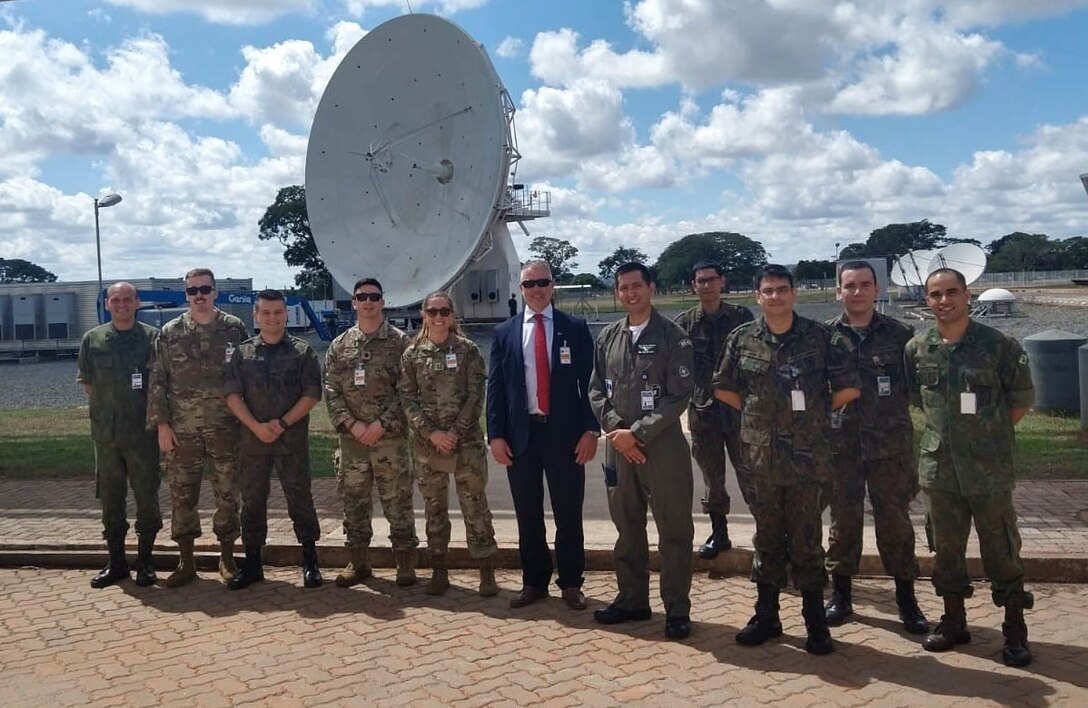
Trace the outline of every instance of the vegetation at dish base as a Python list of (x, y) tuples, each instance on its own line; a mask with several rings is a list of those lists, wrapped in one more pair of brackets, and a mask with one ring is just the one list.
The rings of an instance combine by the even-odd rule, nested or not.
[(8, 259), (0, 258), (0, 283), (26, 283), (53, 282), (57, 281), (57, 276), (51, 272), (31, 262), (21, 259)]
[[(94, 455), (86, 407), (0, 410), (0, 479), (24, 479), (93, 478)], [(1017, 468), (1021, 479), (1088, 479), (1088, 441), (1081, 440), (1079, 422), (1076, 417), (1031, 413), (1017, 427)], [(335, 475), (331, 456), (337, 445), (337, 436), (331, 428), (324, 405), (318, 405), (310, 415), (310, 448), (313, 477), (330, 477)], [(912, 411), (915, 417), (916, 444), (922, 420), (917, 411)]]
[(310, 228), (305, 199), (305, 186), (294, 185), (280, 189), (273, 204), (268, 207), (258, 223), (258, 239), (263, 240), (277, 239), (284, 247), (284, 260), (288, 265), (301, 268), (295, 276), (295, 283), (306, 298), (323, 299), (331, 297), (332, 277), (319, 253)]

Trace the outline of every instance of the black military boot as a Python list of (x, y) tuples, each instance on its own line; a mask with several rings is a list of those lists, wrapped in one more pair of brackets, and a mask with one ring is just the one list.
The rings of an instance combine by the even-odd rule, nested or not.
[(807, 652), (817, 655), (825, 655), (834, 651), (834, 645), (828, 629), (828, 624), (822, 599), (822, 590), (802, 591), (802, 612), (805, 623), (807, 635), (805, 646)]
[(138, 551), (135, 582), (137, 586), (145, 587), (153, 585), (157, 582), (157, 578), (152, 558), (152, 553), (155, 540), (155, 534), (146, 534), (138, 536)]
[(92, 588), (100, 589), (111, 585), (120, 580), (130, 578), (130, 570), (125, 556), (124, 543), (124, 536), (107, 539), (108, 557), (108, 562), (106, 567), (93, 577), (90, 583)]
[(323, 581), (320, 571), (315, 542), (310, 541), (302, 544), (302, 574), (304, 587), (309, 588), (319, 587)]
[(710, 560), (715, 558), (722, 552), (730, 550), (732, 546), (731, 542), (728, 536), (726, 516), (713, 512), (709, 514), (712, 525), (712, 532), (705, 543), (698, 548), (698, 555), (702, 558)]
[(228, 589), (233, 590), (243, 589), (257, 582), (264, 580), (262, 560), (262, 545), (245, 545), (245, 557), (242, 567), (237, 574), (226, 583)]
[(967, 628), (964, 604), (964, 598), (958, 597), (944, 596), (945, 611), (936, 629), (923, 640), (923, 648), (928, 651), (935, 652), (941, 652), (949, 650), (960, 644), (970, 643), (971, 636)]
[(1005, 620), (1002, 625), (1002, 630), (1005, 640), (1002, 655), (1003, 662), (1006, 666), (1015, 667), (1026, 667), (1032, 662), (1032, 656), (1027, 638), (1027, 629), (1022, 608), (1005, 606)]
[(756, 613), (749, 621), (746, 627), (739, 631), (735, 637), (737, 643), (747, 646), (756, 646), (782, 634), (782, 627), (779, 615), (779, 589), (771, 583), (759, 583), (757, 587), (758, 597), (755, 607)]
[(852, 578), (849, 576), (832, 574), (832, 591), (831, 596), (824, 608), (826, 623), (830, 626), (839, 626), (853, 613), (852, 600)]
[(895, 591), (899, 618), (905, 630), (910, 633), (919, 635), (928, 633), (929, 629), (928, 621), (920, 609), (915, 596), (913, 580), (895, 578), (896, 592)]

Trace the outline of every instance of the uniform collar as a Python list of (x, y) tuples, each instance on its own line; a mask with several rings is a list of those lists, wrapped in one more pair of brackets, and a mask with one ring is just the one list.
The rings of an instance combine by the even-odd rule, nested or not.
[(389, 328), (388, 321), (383, 318), (379, 327), (373, 334), (366, 334), (359, 328), (357, 323), (352, 328), (357, 340), (386, 339), (389, 335)]

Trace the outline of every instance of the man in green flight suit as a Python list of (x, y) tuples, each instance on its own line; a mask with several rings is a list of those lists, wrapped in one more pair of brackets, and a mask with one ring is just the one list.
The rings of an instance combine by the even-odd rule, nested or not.
[(1009, 666), (1024, 667), (1032, 661), (1023, 612), (1033, 607), (1033, 595), (1024, 589), (1024, 569), (1019, 555), (1021, 544), (1013, 505), (1015, 424), (1027, 413), (1035, 398), (1027, 356), (1015, 340), (969, 318), (971, 295), (962, 272), (943, 267), (928, 275), (925, 285), (925, 297), (937, 324), (907, 343), (905, 355), (906, 373), (913, 403), (921, 408), (926, 418), (920, 444), (919, 476), (926, 498), (935, 556), (934, 587), (944, 602), (944, 613), (936, 630), (923, 641), (926, 651), (945, 651), (970, 640), (963, 601), (974, 591), (966, 567), (966, 545), (973, 519), (984, 567), (990, 582), (994, 604), (1005, 607), (1003, 662)]
[(690, 449), (679, 420), (692, 395), (694, 361), (691, 340), (682, 329), (652, 308), (653, 280), (648, 268), (639, 263), (627, 263), (617, 268), (615, 290), (628, 316), (604, 328), (597, 340), (593, 372), (588, 389), (589, 401), (607, 438), (605, 472), (609, 511), (619, 534), (613, 551), (619, 593), (611, 605), (594, 613), (597, 622), (607, 624), (650, 619), (647, 523), (647, 505), (652, 511), (658, 531), (661, 561), (660, 590), (666, 612), (665, 635), (674, 640), (690, 636), (690, 594), (694, 529), (691, 512), (693, 489)]
[(155, 435), (144, 426), (147, 401), (148, 368), (153, 348), (159, 333), (157, 329), (136, 320), (139, 301), (135, 287), (128, 282), (117, 282), (107, 289), (105, 305), (111, 316), (111, 321), (87, 332), (82, 339), (79, 353), (77, 382), (82, 384), (88, 395), (92, 437), (95, 449), (96, 496), (101, 500), (103, 533), (109, 552), (108, 565), (91, 580), (91, 587), (102, 588), (129, 576), (129, 568), (125, 557), (124, 542), (129, 526), (126, 517), (127, 486), (131, 485), (136, 503), (136, 529), (138, 540), (136, 584), (147, 587), (157, 581), (151, 555), (155, 539), (162, 525), (158, 496), (160, 481), (159, 452)]

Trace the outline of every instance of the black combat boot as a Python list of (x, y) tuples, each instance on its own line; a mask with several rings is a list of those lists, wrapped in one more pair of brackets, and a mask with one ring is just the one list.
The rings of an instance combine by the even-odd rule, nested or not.
[(146, 534), (138, 536), (138, 551), (135, 582), (137, 586), (145, 587), (153, 585), (157, 582), (157, 578), (152, 558), (152, 553), (155, 540), (155, 534)]
[(1002, 630), (1005, 640), (1002, 655), (1003, 662), (1006, 666), (1015, 667), (1026, 667), (1032, 662), (1032, 656), (1027, 638), (1027, 630), (1022, 608), (1005, 606), (1005, 620), (1002, 625)]
[(106, 567), (93, 577), (90, 583), (92, 588), (100, 589), (111, 585), (120, 580), (130, 578), (130, 570), (125, 555), (124, 536), (107, 539), (108, 557), (108, 562)]
[(807, 635), (805, 646), (807, 652), (817, 655), (825, 655), (834, 651), (834, 645), (828, 629), (828, 623), (823, 605), (822, 590), (802, 591), (802, 609)]
[(895, 578), (896, 592), (896, 598), (899, 618), (905, 630), (910, 633), (919, 635), (928, 633), (929, 629), (928, 621), (920, 609), (915, 596), (913, 580)]
[(967, 628), (964, 604), (964, 598), (960, 597), (944, 596), (944, 602), (945, 610), (936, 629), (923, 640), (923, 648), (928, 651), (935, 652), (941, 652), (949, 650), (960, 644), (970, 643), (971, 636)]
[(755, 608), (756, 612), (747, 625), (734, 637), (737, 643), (748, 646), (756, 646), (782, 634), (782, 627), (779, 615), (779, 589), (771, 583), (758, 583), (757, 588), (758, 596)]
[(262, 545), (245, 545), (245, 557), (242, 567), (237, 574), (226, 583), (228, 589), (233, 590), (243, 589), (257, 582), (264, 580), (262, 560)]
[(698, 548), (698, 555), (702, 558), (710, 560), (715, 558), (722, 552), (730, 550), (732, 545), (728, 535), (726, 516), (713, 512), (709, 514), (712, 525), (712, 532), (705, 543)]
[(315, 542), (311, 541), (302, 544), (302, 574), (304, 587), (309, 588), (319, 587), (323, 581), (320, 571)]
[(829, 626), (839, 626), (853, 613), (852, 600), (852, 578), (849, 576), (832, 574), (832, 594), (824, 609), (826, 622)]

